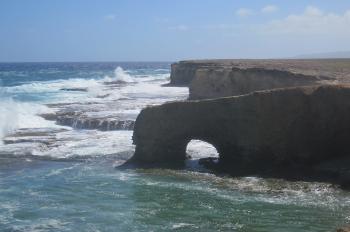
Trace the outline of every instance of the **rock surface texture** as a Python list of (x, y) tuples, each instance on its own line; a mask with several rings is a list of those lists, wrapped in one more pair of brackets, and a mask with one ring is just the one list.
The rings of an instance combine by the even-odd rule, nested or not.
[(348, 227), (345, 227), (337, 229), (337, 231), (335, 232), (350, 232), (350, 226), (346, 226)]
[(197, 139), (211, 143), (217, 150), (220, 156), (219, 163), (220, 169), (235, 175), (250, 175), (254, 174), (272, 176), (288, 176), (292, 178), (313, 178), (314, 174), (322, 179), (329, 178), (348, 185), (349, 178), (349, 164), (344, 161), (350, 155), (350, 87), (344, 86), (320, 86), (317, 87), (291, 88), (257, 92), (241, 96), (198, 101), (175, 102), (144, 109), (137, 118), (134, 131), (133, 140), (136, 145), (136, 151), (131, 161), (135, 163), (158, 165), (182, 163), (186, 157), (186, 147), (190, 140)]
[(349, 82), (350, 78), (350, 59), (338, 59), (328, 60), (324, 60), (214, 60), (192, 61), (183, 61), (173, 64), (170, 85), (182, 85), (190, 87), (190, 99), (205, 99), (246, 94), (255, 91), (278, 88), (297, 86), (308, 86), (320, 84), (333, 84)]
[(181, 165), (186, 158), (186, 146), (193, 139), (202, 140), (213, 145), (219, 153), (219, 161), (212, 164), (208, 161), (204, 162), (217, 171), (229, 173), (236, 176), (255, 175), (296, 179), (327, 181), (340, 184), (345, 188), (350, 188), (350, 60), (242, 60), (196, 61), (182, 62), (172, 65), (171, 84), (190, 86), (190, 99), (203, 99), (169, 103), (159, 106), (145, 108), (136, 119), (133, 140), (136, 147), (135, 154), (128, 163), (157, 166)]

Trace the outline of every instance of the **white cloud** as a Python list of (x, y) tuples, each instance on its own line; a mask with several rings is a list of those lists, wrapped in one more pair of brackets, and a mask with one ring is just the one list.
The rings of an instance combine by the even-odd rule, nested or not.
[(188, 31), (189, 29), (189, 27), (185, 25), (178, 25), (169, 27), (167, 28), (171, 30), (184, 31)]
[(109, 15), (105, 15), (104, 18), (106, 20), (115, 20), (116, 19), (116, 15), (114, 14), (107, 14)]
[(262, 14), (263, 13), (273, 13), (277, 11), (278, 11), (278, 7), (274, 5), (268, 5), (264, 7), (261, 9)]
[(304, 15), (311, 16), (322, 16), (323, 14), (323, 12), (321, 10), (314, 6), (310, 6), (306, 7), (304, 14)]
[(350, 10), (346, 11), (345, 13), (337, 14), (329, 12), (324, 12), (318, 8), (313, 6), (308, 6), (303, 13), (299, 14), (292, 14), (283, 19), (277, 20), (270, 22), (263, 26), (263, 31), (268, 33), (281, 34), (304, 35), (311, 35), (318, 36), (322, 35), (327, 36), (350, 36)]
[(244, 17), (252, 15), (254, 12), (253, 10), (246, 8), (241, 8), (236, 11), (236, 15), (240, 17)]

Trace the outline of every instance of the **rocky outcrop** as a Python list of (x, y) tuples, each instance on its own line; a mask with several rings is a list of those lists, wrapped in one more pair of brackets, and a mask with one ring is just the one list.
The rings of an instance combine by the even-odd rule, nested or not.
[(344, 226), (344, 227), (337, 229), (337, 231), (335, 232), (350, 232), (350, 226)]
[(133, 130), (135, 121), (130, 119), (120, 119), (113, 117), (92, 118), (85, 116), (82, 112), (68, 111), (68, 112), (64, 111), (62, 112), (58, 112), (50, 114), (41, 114), (40, 116), (47, 120), (56, 121), (56, 124), (65, 126), (69, 126), (76, 129), (83, 129), (92, 130), (94, 129), (103, 131), (126, 130)]
[(181, 61), (177, 63), (173, 63), (171, 66), (170, 86), (189, 86), (195, 75), (197, 70), (204, 68), (209, 68), (207, 69), (213, 68), (215, 69), (219, 67), (226, 67), (228, 64), (224, 62), (217, 62), (209, 61), (209, 59), (207, 63), (207, 61), (196, 62), (198, 61)]
[(326, 59), (324, 60), (211, 60), (183, 61), (173, 64), (172, 68), (170, 85), (182, 85), (190, 87), (190, 99), (205, 99), (246, 94), (255, 91), (277, 88), (291, 87), (296, 86), (307, 86), (325, 84), (349, 83), (350, 79), (350, 59)]
[(63, 91), (67, 91), (80, 92), (86, 92), (89, 90), (86, 88), (62, 88), (59, 90)]
[(172, 64), (171, 65), (171, 72), (170, 81), (169, 85), (174, 86), (188, 86), (192, 80), (194, 76), (196, 71), (199, 67), (198, 65), (192, 65), (194, 64), (187, 65), (183, 65), (180, 63), (174, 63)]
[(277, 177), (285, 175), (294, 178), (306, 178), (328, 180), (346, 185), (350, 183), (350, 154), (350, 87), (335, 85), (333, 86), (321, 86), (279, 89), (251, 93), (246, 95), (198, 101), (175, 102), (144, 109), (137, 118), (134, 130), (133, 140), (136, 145), (136, 151), (129, 163), (159, 165), (182, 164), (186, 157), (186, 147), (190, 140), (197, 139), (211, 143), (217, 150), (219, 154), (218, 168), (233, 175), (263, 175)]
[(56, 121), (58, 125), (68, 126), (72, 127), (76, 129), (95, 129), (103, 131), (124, 130), (133, 130), (134, 124), (135, 122), (131, 120), (122, 120), (114, 119), (106, 118), (108, 119), (100, 118), (94, 118), (74, 117), (66, 116), (64, 117), (58, 117)]
[(194, 77), (191, 82), (189, 90), (190, 95), (189, 96), (190, 99), (206, 99), (241, 95), (256, 91), (270, 89), (300, 86), (309, 86), (323, 84), (330, 84), (333, 82), (337, 82), (331, 79), (326, 77), (310, 76), (301, 74), (297, 74), (286, 71), (262, 69), (263, 68), (251, 68), (247, 69), (233, 68), (222, 68), (220, 69), (198, 69)]

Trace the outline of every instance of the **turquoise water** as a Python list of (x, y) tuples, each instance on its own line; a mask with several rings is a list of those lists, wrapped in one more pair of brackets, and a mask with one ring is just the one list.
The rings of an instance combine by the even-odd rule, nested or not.
[[(172, 88), (160, 87), (169, 79), (169, 64), (139, 63), (93, 63), (71, 64), (0, 64), (0, 77), (2, 81), (0, 107), (1, 112), (0, 137), (4, 142), (0, 147), (0, 231), (244, 231), (248, 232), (261, 231), (291, 232), (300, 231), (332, 231), (339, 226), (350, 221), (350, 193), (324, 183), (291, 182), (273, 179), (264, 179), (253, 177), (233, 178), (205, 173), (196, 163), (195, 159), (211, 155), (213, 151), (205, 144), (196, 141), (188, 148), (194, 160), (190, 161), (184, 170), (150, 169), (121, 170), (116, 168), (133, 154), (134, 147), (131, 140), (132, 131), (125, 130), (107, 131), (80, 129), (68, 126), (62, 126), (53, 121), (46, 120), (37, 115), (42, 113), (73, 112), (84, 113), (84, 119), (99, 118), (106, 120), (117, 117), (134, 120), (141, 108), (151, 104), (159, 104), (166, 101), (185, 99), (188, 93), (186, 88)], [(86, 91), (66, 91), (61, 89), (81, 87), (87, 87)], [(108, 85), (104, 82), (123, 80), (122, 84)], [(116, 69), (120, 65), (124, 70)]]
[(121, 171), (114, 168), (109, 159), (98, 159), (81, 162), (73, 162), (10, 160), (2, 160), (1, 170), (0, 213), (0, 231), (167, 231), (171, 230), (178, 231), (329, 231), (348, 220), (350, 200), (349, 194), (322, 184), (292, 183), (274, 180), (265, 180), (254, 178), (233, 179), (188, 171), (154, 170), (137, 170)]

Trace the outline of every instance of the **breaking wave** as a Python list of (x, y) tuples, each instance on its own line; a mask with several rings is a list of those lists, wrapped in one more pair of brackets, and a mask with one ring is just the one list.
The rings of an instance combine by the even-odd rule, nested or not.
[(46, 120), (39, 116), (39, 114), (49, 113), (53, 112), (49, 108), (43, 105), (33, 103), (17, 102), (10, 98), (0, 98), (0, 143), (2, 143), (4, 137), (12, 133), (19, 128), (35, 128), (54, 127), (58, 127), (54, 123)]
[[(20, 82), (0, 87), (0, 140), (2, 144), (0, 148), (0, 156), (12, 155), (16, 157), (30, 157), (69, 159), (77, 157), (100, 157), (110, 156), (122, 152), (132, 153), (133, 147), (131, 138), (135, 120), (141, 109), (148, 105), (160, 104), (166, 101), (186, 98), (189, 90), (182, 88), (161, 87), (168, 82), (169, 70), (165, 69), (156, 70), (147, 68), (143, 69), (131, 69), (125, 70), (117, 65), (117, 68), (99, 72), (93, 71), (94, 74), (84, 76), (78, 71), (74, 72), (68, 71), (70, 79), (64, 79), (64, 73), (58, 73), (56, 79), (49, 77), (38, 81), (32, 76), (22, 78)], [(35, 81), (27, 81), (28, 78), (35, 79)]]
[(104, 79), (107, 82), (112, 82), (116, 81), (129, 83), (127, 82), (135, 82), (135, 79), (129, 74), (125, 71), (119, 65), (114, 71), (114, 75), (115, 76), (111, 77), (107, 75), (106, 75)]
[(1, 100), (0, 103), (0, 144), (2, 144), (3, 138), (9, 133), (15, 129), (17, 121), (17, 116), (16, 109), (14, 109), (13, 105), (13, 101), (10, 99), (6, 100)]

